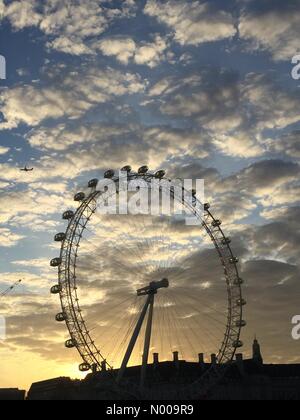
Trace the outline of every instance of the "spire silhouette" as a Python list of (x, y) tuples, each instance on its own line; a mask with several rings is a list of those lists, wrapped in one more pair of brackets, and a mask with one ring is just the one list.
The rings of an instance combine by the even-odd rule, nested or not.
[(256, 362), (260, 364), (263, 364), (263, 358), (261, 352), (261, 348), (257, 338), (257, 337), (256, 333), (255, 336), (253, 344), (253, 354), (252, 359)]

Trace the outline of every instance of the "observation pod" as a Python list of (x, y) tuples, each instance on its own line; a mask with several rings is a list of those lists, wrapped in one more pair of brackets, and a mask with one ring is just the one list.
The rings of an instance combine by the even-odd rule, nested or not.
[(55, 258), (50, 261), (50, 266), (53, 267), (58, 267), (61, 263), (61, 261), (62, 263), (61, 258)]
[(247, 303), (245, 299), (240, 299), (238, 300), (237, 300), (236, 304), (239, 306), (245, 306)]
[(204, 206), (204, 210), (207, 211), (210, 209), (211, 205), (209, 203), (205, 203)]
[(232, 343), (234, 344), (232, 344), (233, 348), (237, 348), (235, 349), (243, 347), (243, 345), (244, 345), (242, 341), (238, 340)]
[(246, 321), (242, 320), (241, 321), (237, 321), (236, 323), (236, 327), (241, 328), (242, 328), (246, 327), (247, 323)]
[(79, 371), (82, 372), (89, 372), (87, 371), (91, 370), (91, 366), (87, 363), (81, 363), (83, 364), (79, 365)]
[(132, 167), (129, 165), (125, 166), (121, 169), (121, 172), (125, 172), (128, 173), (132, 172)]
[(231, 244), (231, 238), (227, 237), (228, 238), (223, 238), (221, 242), (223, 246), (224, 245), (228, 245)]
[(147, 174), (149, 170), (149, 167), (147, 166), (143, 166), (138, 169), (138, 174), (143, 175)]
[(55, 295), (59, 294), (62, 290), (60, 285), (54, 285), (50, 290), (51, 294)]
[(234, 281), (234, 285), (240, 286), (240, 285), (244, 284), (244, 280), (241, 278), (236, 278)]
[(65, 240), (66, 236), (66, 234), (64, 233), (59, 233), (55, 235), (54, 240), (56, 242), (63, 242)]
[(75, 343), (73, 339), (70, 339), (65, 342), (65, 347), (69, 349), (71, 349), (75, 348)]
[(99, 182), (99, 180), (97, 179), (93, 179), (88, 182), (88, 187), (91, 188), (96, 188)]
[(159, 179), (163, 179), (165, 177), (166, 173), (166, 171), (162, 170), (160, 170), (155, 173), (155, 178)]
[(104, 177), (104, 178), (108, 179), (112, 179), (113, 178), (115, 174), (114, 170), (109, 170), (105, 172)]
[(222, 221), (220, 220), (215, 220), (212, 222), (212, 226), (215, 227), (220, 227), (222, 225)]
[(62, 217), (64, 221), (65, 220), (68, 220), (73, 219), (74, 215), (74, 212), (70, 210), (69, 210), (65, 212), (64, 212)]
[(75, 194), (74, 199), (75, 202), (80, 202), (84, 200), (85, 198), (85, 194), (82, 192), (78, 192), (80, 193)]
[(230, 258), (229, 262), (232, 264), (237, 264), (239, 261), (240, 260), (236, 257), (232, 257), (234, 258)]
[(57, 322), (63, 322), (67, 320), (67, 316), (65, 312), (61, 312), (63, 313), (58, 313), (55, 318)]

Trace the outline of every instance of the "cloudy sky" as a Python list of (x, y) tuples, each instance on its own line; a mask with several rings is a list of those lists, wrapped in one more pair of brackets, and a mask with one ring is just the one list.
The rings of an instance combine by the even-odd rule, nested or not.
[[(269, 362), (299, 362), (300, 343), (291, 339), (291, 318), (300, 312), (299, 258), (300, 90), (298, 81), (292, 78), (292, 58), (299, 52), (300, 20), (300, 0), (230, 0), (191, 1), (175, 0), (0, 0), (0, 54), (6, 57), (8, 79), (0, 81), (0, 291), (22, 277), (24, 285), (0, 303), (0, 313), (7, 317), (8, 339), (0, 344), (1, 375), (0, 386), (27, 387), (33, 381), (56, 376), (77, 376), (78, 357), (75, 352), (65, 350), (63, 344), (67, 336), (64, 326), (58, 326), (52, 318), (59, 310), (57, 298), (49, 296), (49, 287), (57, 281), (55, 271), (49, 269), (49, 260), (57, 255), (58, 250), (53, 243), (53, 234), (64, 229), (61, 212), (74, 205), (72, 197), (92, 177), (101, 177), (105, 170), (130, 164), (135, 168), (147, 163), (153, 170), (166, 169), (170, 177), (205, 178), (207, 199), (233, 239), (235, 253), (240, 256), (240, 268), (246, 283), (244, 290), (248, 303), (245, 316), (249, 324), (244, 331), (245, 354), (249, 355), (253, 338), (256, 333), (262, 343), (265, 359)], [(196, 268), (202, 276), (202, 290), (209, 290), (216, 272), (209, 266), (208, 249), (189, 265), (194, 277)], [(193, 317), (193, 312), (180, 314), (180, 302), (167, 296), (160, 306), (177, 308), (171, 318)], [(195, 233), (186, 233), (187, 239), (181, 241), (180, 233), (173, 229), (179, 244), (192, 244)], [(83, 300), (97, 287), (90, 276), (90, 283), (83, 292)], [(82, 258), (82, 274), (91, 271), (94, 265)], [(27, 174), (18, 170), (26, 164), (36, 169)], [(97, 302), (90, 299), (90, 311), (97, 310)], [(192, 302), (184, 301), (181, 306), (192, 308)], [(116, 236), (106, 237), (114, 245)], [(114, 261), (107, 250), (106, 261)]]

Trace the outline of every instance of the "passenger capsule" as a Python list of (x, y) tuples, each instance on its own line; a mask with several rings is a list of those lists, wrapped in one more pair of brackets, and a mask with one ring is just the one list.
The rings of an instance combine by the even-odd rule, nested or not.
[(74, 212), (70, 210), (69, 210), (65, 212), (64, 212), (62, 217), (64, 221), (65, 220), (68, 220), (73, 219), (74, 215)]
[(104, 178), (108, 179), (112, 179), (113, 178), (115, 174), (114, 170), (109, 170), (105, 172), (104, 177)]
[(163, 179), (165, 177), (166, 173), (164, 170), (160, 170), (155, 173), (155, 178), (159, 179)]
[(85, 194), (82, 192), (78, 192), (80, 193), (75, 194), (74, 199), (75, 202), (82, 202), (85, 198)]
[(61, 258), (55, 258), (50, 261), (50, 266), (53, 267), (58, 267), (61, 263), (61, 261), (62, 263)]
[(240, 260), (236, 257), (231, 258), (229, 260), (230, 264), (237, 264), (239, 261)]
[(246, 327), (247, 323), (246, 321), (242, 320), (241, 321), (237, 321), (236, 323), (236, 327), (241, 328), (242, 328)]
[(129, 165), (125, 166), (121, 169), (121, 172), (125, 172), (128, 173), (132, 172), (132, 167)]
[(51, 288), (50, 292), (51, 290), (51, 294), (55, 295), (60, 293), (61, 291), (62, 290), (60, 285), (55, 285)]
[(234, 285), (239, 286), (243, 284), (244, 284), (244, 280), (241, 278), (236, 278), (234, 281)]
[(243, 345), (244, 345), (242, 341), (238, 340), (234, 342), (233, 343), (232, 345), (234, 349), (239, 348), (243, 347)]
[(88, 182), (88, 187), (91, 188), (96, 188), (99, 182), (99, 180), (97, 179), (93, 179)]
[(138, 173), (141, 175), (143, 175), (147, 174), (148, 170), (149, 172), (149, 167), (147, 166), (143, 166), (138, 169)]
[(55, 235), (54, 240), (56, 242), (63, 242), (65, 240), (66, 236), (66, 234), (64, 233), (59, 233)]
[(222, 221), (220, 220), (215, 220), (212, 222), (212, 226), (215, 227), (220, 227), (222, 225)]
[(79, 367), (79, 371), (82, 372), (86, 372), (90, 370), (91, 370), (91, 366), (87, 363), (82, 363)]
[(245, 299), (238, 299), (236, 303), (238, 306), (245, 306), (247, 303)]
[(231, 240), (228, 236), (227, 238), (223, 238), (221, 242), (222, 242), (223, 245), (227, 245), (231, 244)]
[(75, 342), (73, 339), (70, 339), (65, 342), (65, 347), (69, 349), (75, 348), (76, 347)]
[(63, 313), (58, 313), (55, 318), (57, 322), (62, 322), (66, 321), (67, 317), (66, 313), (62, 312)]

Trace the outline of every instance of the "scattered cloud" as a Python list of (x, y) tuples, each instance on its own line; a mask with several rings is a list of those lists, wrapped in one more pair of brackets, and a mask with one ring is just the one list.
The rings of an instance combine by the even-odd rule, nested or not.
[(209, 2), (195, 1), (188, 2), (181, 0), (172, 0), (162, 3), (156, 0), (148, 0), (145, 7), (144, 12), (148, 15), (157, 19), (160, 23), (164, 24), (173, 31), (175, 40), (182, 45), (198, 45), (203, 43), (221, 40), (233, 37), (236, 33), (233, 17), (229, 13), (212, 7)]
[(109, 102), (118, 97), (135, 94), (144, 91), (145, 85), (139, 75), (131, 73), (122, 73), (116, 70), (109, 68), (103, 69), (95, 67), (68, 73), (57, 79), (47, 86), (29, 85), (18, 86), (6, 89), (0, 93), (0, 100), (2, 104), (1, 110), (4, 120), (0, 125), (0, 130), (16, 128), (20, 123), (24, 123), (30, 126), (35, 126), (44, 120), (49, 119), (58, 119), (64, 117), (72, 119), (78, 118), (98, 105)]
[(104, 39), (96, 43), (93, 47), (96, 49), (101, 51), (104, 56), (114, 56), (121, 63), (127, 65), (133, 62), (138, 65), (147, 65), (152, 69), (167, 59), (166, 51), (168, 47), (168, 41), (164, 39), (159, 35), (155, 35), (153, 42), (142, 42), (138, 44), (131, 38), (110, 38)]
[(160, 62), (165, 60), (166, 58), (165, 52), (168, 47), (168, 42), (158, 35), (155, 39), (153, 43), (145, 43), (140, 45), (137, 49), (134, 58), (135, 63), (141, 65), (147, 65), (152, 68), (158, 65)]
[(6, 228), (1, 228), (0, 226), (0, 232), (1, 242), (0, 246), (3, 247), (11, 247), (15, 246), (18, 242), (24, 238), (25, 237), (21, 235), (13, 232)]
[(39, 163), (36, 168), (35, 177), (42, 179), (49, 176), (48, 172), (51, 165), (51, 174), (56, 177), (61, 172), (63, 178), (63, 168), (67, 162), (74, 168), (65, 175), (69, 178), (77, 176), (80, 172), (90, 170), (102, 170), (108, 167), (118, 168), (130, 163), (135, 168), (138, 161), (147, 164), (154, 170), (164, 163), (167, 158), (178, 157), (188, 153), (195, 154), (200, 158), (208, 157), (210, 148), (208, 138), (202, 133), (179, 129), (174, 129), (168, 126), (161, 126), (145, 127), (139, 124), (103, 124), (95, 123), (91, 124), (74, 125), (62, 124), (53, 128), (42, 127), (32, 130), (28, 135), (28, 140), (31, 146), (43, 151), (56, 151), (61, 152), (55, 161), (47, 160)]
[(298, 40), (300, 35), (300, 31), (298, 23), (300, 18), (299, 4), (297, 0), (289, 0), (283, 3), (279, 1), (266, 2), (256, 1), (249, 2), (249, 7), (246, 7), (240, 19), (239, 28), (240, 37), (250, 42), (248, 48), (253, 51), (258, 51), (265, 50), (270, 52), (275, 61), (285, 60), (290, 61), (294, 55), (298, 52), (299, 47)]
[(300, 98), (298, 93), (283, 86), (267, 74), (256, 74), (250, 73), (246, 78), (243, 93), (250, 106), (252, 107), (253, 119), (256, 122), (259, 129), (281, 129), (298, 122), (300, 119), (300, 110), (299, 112)]
[(9, 20), (14, 30), (21, 30), (32, 27), (37, 27), (47, 36), (51, 39), (47, 43), (48, 48), (74, 55), (94, 54), (89, 45), (89, 40), (98, 36), (104, 33), (112, 22), (118, 19), (133, 17), (135, 15), (136, 3), (131, 0), (123, 0), (119, 8), (106, 7), (104, 0), (99, 1), (93, 0), (89, 0), (88, 8), (85, 1), (81, 0), (74, 2), (70, 0), (47, 0), (41, 5), (38, 0), (24, 0), (20, 1), (13, 1), (5, 6), (1, 0), (1, 17)]
[(296, 159), (300, 159), (300, 133), (299, 129), (294, 131), (291, 131), (285, 134), (279, 135), (279, 137), (274, 139), (275, 138), (270, 138), (267, 140), (270, 151), (279, 153), (283, 153), (292, 158)]
[(0, 155), (3, 155), (7, 153), (10, 149), (11, 148), (7, 147), (0, 146)]
[[(284, 129), (300, 121), (300, 99), (298, 93), (284, 87), (270, 74), (248, 73), (243, 80), (236, 72), (219, 69), (202, 69), (203, 70), (182, 77), (178, 76), (167, 76), (149, 87), (148, 93), (150, 100), (143, 105), (159, 111), (164, 115), (170, 118), (178, 118), (194, 122), (194, 125), (206, 131), (211, 138), (211, 142), (218, 151), (228, 156), (242, 158), (252, 158), (262, 156), (272, 147), (280, 148), (280, 144), (272, 146), (271, 140), (264, 135), (266, 130)], [(295, 139), (293, 144), (298, 143)]]
[(276, 190), (296, 180), (298, 180), (300, 172), (300, 167), (297, 163), (278, 160), (262, 160), (264, 161), (257, 162), (227, 178), (222, 182), (220, 184), (220, 190), (226, 191), (230, 191), (233, 189), (237, 189), (241, 192), (245, 191), (252, 194), (256, 197), (261, 197), (265, 195), (271, 196), (274, 192)]
[(135, 41), (131, 38), (108, 38), (100, 41), (95, 44), (94, 48), (98, 49), (106, 56), (115, 56), (117, 60), (123, 64), (128, 65), (130, 60), (134, 57), (135, 53), (137, 47)]
[[(213, 214), (222, 220), (225, 233), (231, 236), (234, 253), (239, 257), (248, 305), (245, 317), (248, 323), (243, 340), (250, 343), (255, 332), (265, 340), (264, 352), (268, 361), (297, 359), (298, 350), (290, 335), (290, 320), (299, 306), (299, 210), (300, 200), (299, 139), (300, 105), (299, 90), (284, 82), (289, 76), (278, 61), (289, 60), (297, 51), (299, 11), (298, 1), (239, 1), (240, 15), (227, 3), (216, 8), (216, 2), (172, 0), (124, 1), (70, 1), (46, 0), (0, 1), (0, 32), (3, 27), (14, 43), (19, 38), (11, 33), (21, 31), (27, 56), (33, 38), (43, 66), (35, 69), (36, 61), (21, 63), (17, 55), (16, 68), (0, 90), (0, 216), (1, 256), (0, 291), (22, 277), (25, 284), (1, 302), (1, 312), (8, 320), (8, 341), (3, 344), (6, 356), (26, 362), (24, 357), (40, 366), (50, 366), (43, 379), (57, 371), (57, 376), (79, 357), (62, 349), (67, 336), (65, 326), (56, 324), (53, 316), (60, 311), (58, 300), (49, 298), (49, 287), (57, 282), (57, 271), (50, 268), (49, 260), (59, 254), (59, 244), (53, 244), (53, 234), (67, 229), (60, 213), (74, 207), (74, 191), (87, 191), (87, 180), (93, 177), (101, 178), (105, 170), (130, 164), (135, 169), (146, 163), (152, 170), (165, 169), (169, 177), (205, 179), (207, 201), (211, 202)], [(79, 253), (78, 270), (80, 300), (92, 331), (104, 339), (104, 347), (116, 366), (119, 362), (117, 349), (122, 347), (122, 325), (132, 323), (140, 308), (133, 303), (137, 287), (167, 274), (176, 287), (160, 297), (159, 308), (176, 323), (193, 330), (188, 358), (195, 358), (202, 347), (209, 354), (216, 350), (216, 339), (202, 331), (224, 332), (222, 319), (207, 321), (217, 305), (225, 311), (227, 303), (222, 268), (208, 238), (201, 229), (188, 229), (180, 220), (167, 225), (165, 219), (147, 222), (146, 218), (131, 217), (108, 219), (96, 215)], [(5, 381), (12, 377), (13, 363), (6, 363), (3, 375)], [(27, 174), (19, 171), (27, 162), (35, 170)], [(180, 336), (171, 343), (176, 350), (182, 340)], [(152, 347), (162, 353), (161, 343), (155, 342)], [(168, 329), (162, 331), (168, 348)], [(32, 364), (26, 368), (32, 382)], [(133, 302), (122, 302), (132, 294)], [(184, 284), (186, 296), (179, 292)], [(276, 322), (276, 335), (272, 331)]]

